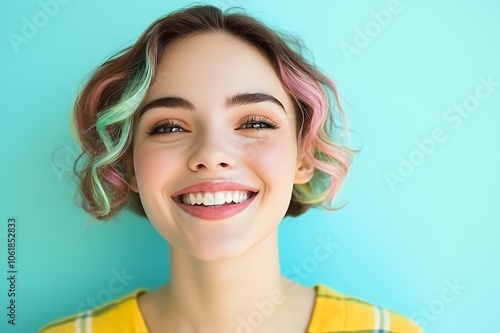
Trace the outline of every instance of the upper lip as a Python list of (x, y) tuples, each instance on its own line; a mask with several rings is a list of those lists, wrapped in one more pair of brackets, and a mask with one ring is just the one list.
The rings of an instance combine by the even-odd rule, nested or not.
[(221, 181), (223, 182), (217, 181), (206, 181), (198, 183), (186, 187), (178, 191), (171, 196), (174, 197), (180, 196), (184, 194), (198, 192), (214, 192), (223, 191), (240, 190), (252, 192), (258, 192), (258, 190), (250, 186), (233, 182)]

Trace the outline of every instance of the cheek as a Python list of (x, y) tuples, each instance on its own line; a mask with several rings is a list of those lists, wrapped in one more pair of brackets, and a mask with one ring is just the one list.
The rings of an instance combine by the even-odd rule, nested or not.
[(293, 178), (296, 161), (296, 146), (293, 140), (283, 136), (282, 138), (245, 146), (243, 153), (245, 157), (246, 164), (258, 172), (262, 178), (271, 178), (275, 182), (280, 181), (278, 180), (288, 181), (289, 178)]
[(147, 195), (147, 188), (155, 188), (161, 186), (161, 182), (159, 181), (162, 177), (171, 173), (175, 164), (179, 162), (173, 163), (173, 161), (179, 161), (178, 156), (172, 156), (175, 155), (172, 151), (166, 152), (151, 146), (144, 146), (136, 148), (135, 159), (135, 171), (139, 188)]

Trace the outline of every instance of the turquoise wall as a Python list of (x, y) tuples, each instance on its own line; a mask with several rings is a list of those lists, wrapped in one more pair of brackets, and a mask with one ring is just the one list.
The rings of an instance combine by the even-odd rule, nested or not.
[[(362, 147), (337, 204), (349, 201), (346, 207), (336, 213), (314, 210), (296, 219), (286, 219), (280, 227), (280, 247), (283, 273), (309, 287), (321, 282), (347, 293), (398, 311), (417, 320), (428, 332), (491, 332), (497, 329), (500, 270), (500, 158), (498, 153), (500, 141), (500, 2), (491, 0), (465, 1), (396, 0), (248, 1), (205, 1), (225, 7), (238, 4), (270, 25), (300, 36), (311, 50), (309, 56), (338, 83), (353, 129), (353, 143)], [(77, 151), (68, 131), (68, 117), (77, 91), (85, 76), (114, 52), (131, 44), (152, 21), (170, 11), (194, 2), (186, 1), (121, 1), (32, 0), (26, 1), (3, 1), (0, 5), (1, 169), (0, 182), (0, 332), (32, 332), (46, 322), (101, 303), (141, 287), (156, 288), (168, 278), (167, 244), (145, 220), (125, 211), (113, 223), (95, 224), (85, 231), (88, 216), (74, 203), (75, 183), (70, 171)], [(7, 324), (8, 284), (7, 250), (8, 218), (16, 218), (16, 326)], [(332, 243), (330, 256), (321, 262), (314, 257), (314, 248), (325, 242)], [(124, 274), (119, 287), (109, 288), (110, 281)]]

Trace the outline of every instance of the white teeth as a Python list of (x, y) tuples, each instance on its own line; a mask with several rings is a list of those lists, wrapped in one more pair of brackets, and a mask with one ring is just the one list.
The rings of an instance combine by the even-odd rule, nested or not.
[(224, 192), (216, 192), (214, 196), (214, 204), (216, 205), (220, 205), (225, 203), (225, 197)]
[(214, 205), (214, 195), (211, 193), (207, 193), (204, 195), (203, 204), (204, 205)]
[(198, 205), (202, 204), (206, 206), (216, 205), (220, 205), (233, 202), (236, 203), (240, 203), (249, 199), (251, 192), (245, 191), (220, 191), (218, 192), (201, 192), (185, 194), (181, 196), (181, 199), (184, 204), (193, 205), (197, 204)]
[(190, 204), (194, 204), (194, 203), (198, 204), (202, 204), (203, 202), (203, 195), (200, 193), (199, 192), (196, 196), (196, 202), (192, 201), (191, 200)]
[(232, 196), (231, 192), (227, 191), (229, 192), (226, 192), (225, 198), (225, 202), (228, 203), (232, 202)]

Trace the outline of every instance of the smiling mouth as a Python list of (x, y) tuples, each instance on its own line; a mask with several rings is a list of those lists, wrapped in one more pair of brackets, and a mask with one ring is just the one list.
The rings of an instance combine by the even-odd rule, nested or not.
[(244, 190), (238, 190), (234, 191), (232, 190), (230, 191), (204, 192), (198, 192), (188, 193), (177, 196), (173, 198), (176, 202), (186, 205), (193, 206), (218, 207), (226, 205), (233, 205), (245, 202), (257, 194), (257, 192), (253, 192)]

